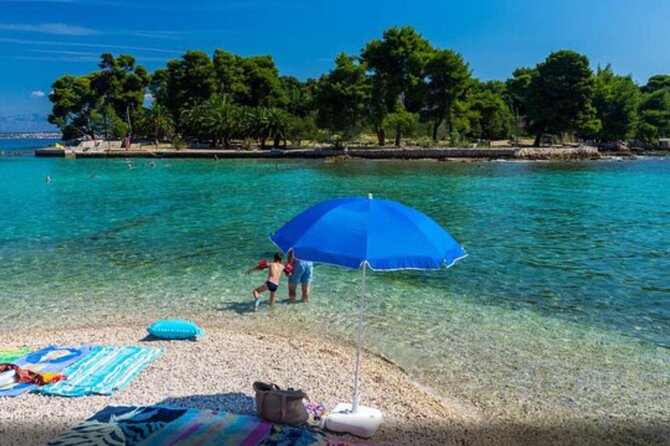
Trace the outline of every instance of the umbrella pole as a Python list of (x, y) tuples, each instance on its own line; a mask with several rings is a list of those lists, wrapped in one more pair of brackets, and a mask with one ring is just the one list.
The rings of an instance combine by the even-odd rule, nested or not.
[(366, 268), (367, 262), (363, 262), (362, 271), (362, 279), (361, 298), (359, 308), (358, 330), (358, 334), (356, 358), (355, 375), (354, 392), (352, 404), (352, 411), (353, 413), (357, 412), (360, 398), (359, 392), (360, 370), (360, 364), (362, 349), (363, 325), (363, 320), (365, 304), (365, 297), (366, 287), (365, 283), (366, 277)]

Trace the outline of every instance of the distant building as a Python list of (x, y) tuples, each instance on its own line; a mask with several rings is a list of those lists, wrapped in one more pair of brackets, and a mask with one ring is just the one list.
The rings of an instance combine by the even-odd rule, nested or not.
[(666, 149), (670, 149), (670, 138), (659, 138), (659, 143), (662, 148)]

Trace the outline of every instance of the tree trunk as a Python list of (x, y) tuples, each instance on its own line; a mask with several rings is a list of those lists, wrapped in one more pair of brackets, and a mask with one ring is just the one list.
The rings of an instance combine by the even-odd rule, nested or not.
[(266, 149), (266, 144), (264, 136), (260, 141), (261, 141), (261, 148), (262, 150)]
[(225, 149), (231, 148), (230, 147), (230, 143), (229, 138), (228, 136), (224, 136), (223, 139), (223, 144)]
[(433, 139), (433, 141), (437, 142), (438, 140), (438, 131), (440, 124), (441, 126), (442, 118), (441, 118), (438, 120), (434, 121), (432, 137)]
[(396, 128), (395, 145), (396, 147), (400, 147), (401, 143), (401, 129), (399, 124)]
[(379, 127), (377, 128), (377, 132), (378, 142), (379, 146), (384, 146), (385, 144), (385, 132), (383, 128)]
[(533, 145), (535, 147), (540, 147), (543, 134), (543, 129), (541, 129), (536, 132), (536, 136)]
[(280, 145), (281, 139), (279, 136), (275, 136), (273, 142), (273, 147), (277, 147), (277, 149)]
[(126, 107), (126, 116), (128, 128), (127, 141), (127, 149), (130, 149), (131, 145), (133, 130), (130, 114), (130, 110), (128, 104)]

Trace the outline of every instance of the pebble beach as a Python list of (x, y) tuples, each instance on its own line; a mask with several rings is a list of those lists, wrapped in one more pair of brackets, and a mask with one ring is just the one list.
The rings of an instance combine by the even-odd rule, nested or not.
[[(302, 388), (312, 400), (331, 408), (337, 403), (351, 400), (354, 346), (302, 335), (284, 336), (254, 329), (248, 320), (225, 319), (225, 323), (210, 322), (205, 326), (206, 336), (196, 341), (167, 341), (148, 338), (143, 326), (92, 328), (72, 330), (18, 332), (0, 335), (0, 346), (25, 346), (35, 349), (50, 344), (141, 345), (164, 349), (164, 353), (125, 388), (110, 396), (91, 396), (79, 398), (51, 397), (26, 393), (18, 398), (5, 398), (0, 403), (0, 445), (42, 445), (109, 405), (156, 405), (230, 411), (236, 413), (253, 414), (255, 410), (252, 383), (257, 380), (276, 383), (283, 387)], [(665, 444), (669, 434), (667, 425), (642, 425), (620, 419), (598, 424), (580, 423), (568, 420), (537, 420), (536, 424), (511, 420), (503, 421), (455, 399), (439, 398), (413, 382), (401, 368), (382, 357), (365, 352), (362, 365), (362, 404), (381, 409), (385, 417), (383, 426), (370, 441), (379, 445), (490, 445), (541, 444), (547, 445), (586, 444), (592, 445)]]
[[(312, 400), (332, 407), (338, 402), (348, 402), (351, 397), (354, 350), (326, 342), (296, 338), (289, 339), (242, 329), (206, 328), (207, 336), (196, 341), (141, 340), (146, 336), (143, 327), (107, 327), (109, 328), (6, 335), (0, 337), (1, 345), (19, 345), (37, 349), (46, 341), (63, 345), (87, 344), (114, 345), (141, 345), (164, 349), (164, 353), (125, 388), (110, 396), (91, 396), (79, 398), (66, 398), (27, 394), (14, 398), (5, 398), (0, 403), (0, 446), (42, 445), (109, 405), (147, 405), (156, 404), (177, 407), (223, 410), (245, 414), (255, 413), (252, 385), (257, 380), (276, 383), (283, 387), (302, 388)], [(451, 443), (463, 435), (466, 417), (455, 408), (445, 405), (437, 398), (415, 387), (398, 367), (374, 355), (365, 354), (363, 368), (363, 404), (381, 408), (386, 422), (373, 440), (376, 444), (413, 444), (422, 445)], [(422, 431), (426, 423), (436, 428)]]

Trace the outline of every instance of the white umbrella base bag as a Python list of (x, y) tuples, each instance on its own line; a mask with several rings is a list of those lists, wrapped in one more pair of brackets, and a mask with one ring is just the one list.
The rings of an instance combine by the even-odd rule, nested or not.
[(372, 437), (382, 423), (383, 419), (382, 412), (374, 408), (359, 406), (355, 412), (352, 411), (352, 405), (348, 403), (339, 403), (327, 416), (325, 422), (325, 428), (331, 431), (349, 433), (364, 438), (368, 438)]

